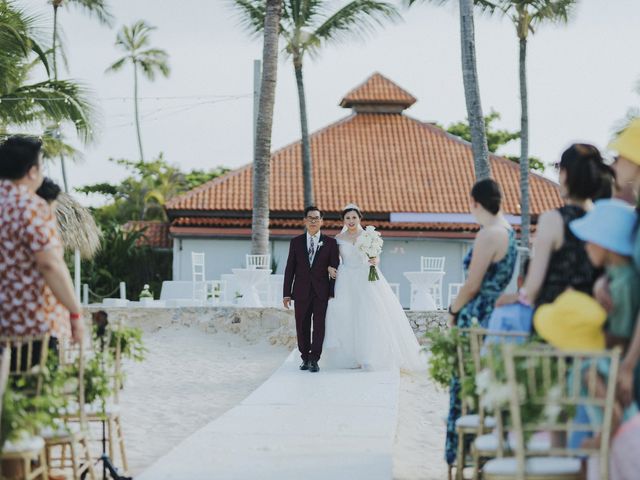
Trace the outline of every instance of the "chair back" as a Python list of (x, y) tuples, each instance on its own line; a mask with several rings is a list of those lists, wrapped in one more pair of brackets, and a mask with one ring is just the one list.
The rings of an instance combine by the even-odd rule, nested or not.
[(464, 285), (461, 283), (450, 283), (448, 286), (448, 306), (450, 306), (457, 297), (461, 288)]
[(63, 393), (66, 398), (69, 410), (77, 414), (77, 418), (83, 430), (87, 428), (87, 422), (85, 408), (85, 361), (86, 363), (84, 341), (76, 343), (72, 343), (70, 339), (66, 338), (59, 340), (58, 347), (59, 368), (70, 368), (76, 375), (76, 381), (65, 386)]
[(444, 271), (445, 257), (429, 257), (421, 256), (421, 271), (433, 271), (440, 272)]
[[(11, 351), (10, 358), (9, 379), (25, 378), (27, 380), (31, 378), (35, 380), (33, 387), (28, 387), (22, 391), (28, 395), (40, 395), (43, 383), (43, 376), (46, 366), (49, 347), (49, 334), (35, 336), (6, 336), (0, 337), (0, 348)], [(30, 381), (26, 383), (30, 386)]]
[[(7, 385), (9, 377), (11, 357), (11, 349), (3, 349), (0, 358), (0, 418), (1, 418), (4, 395)], [(0, 438), (4, 438), (1, 435), (2, 432), (0, 430)]]
[(267, 254), (268, 255), (254, 255), (246, 254), (246, 269), (271, 269), (271, 255)]
[(202, 282), (206, 281), (205, 268), (205, 253), (191, 252), (192, 264), (192, 280), (194, 283), (198, 282)]
[[(620, 356), (620, 350), (592, 352), (566, 352), (549, 348), (523, 347), (508, 344), (502, 346), (503, 357), (510, 394), (509, 405), (513, 431), (515, 436), (514, 448), (518, 469), (517, 479), (524, 479), (526, 457), (539, 456), (540, 452), (531, 451), (525, 441), (525, 435), (538, 431), (546, 431), (569, 438), (573, 432), (587, 431), (600, 435), (600, 448), (571, 448), (567, 445), (551, 447), (547, 454), (568, 457), (598, 455), (603, 461), (599, 462), (601, 480), (608, 479), (609, 452), (616, 382)], [(530, 422), (523, 410), (525, 403), (550, 410), (561, 408), (593, 408), (602, 414), (602, 422), (583, 424), (575, 423), (571, 417), (550, 420), (542, 418), (536, 422)], [(553, 404), (549, 399), (549, 390), (554, 387)], [(608, 369), (607, 378), (602, 377), (600, 371)]]
[[(495, 344), (501, 345), (509, 343), (519, 343), (530, 338), (529, 332), (522, 332), (492, 331), (480, 328), (469, 329), (470, 348), (476, 375), (484, 371), (488, 376), (486, 380), (491, 381), (495, 381), (495, 372), (498, 367), (496, 364), (496, 357), (492, 355), (486, 355), (488, 344)], [(508, 409), (508, 405), (499, 407), (488, 404), (485, 398), (482, 389), (477, 388), (480, 420), (479, 425), (483, 425), (484, 418), (487, 413), (492, 415), (496, 423), (495, 431), (498, 441), (497, 456), (502, 457), (505, 450), (506, 431), (504, 427), (504, 415)]]
[(216, 281), (207, 282), (207, 290), (208, 288), (207, 297), (211, 298), (212, 303), (217, 304), (223, 301), (226, 293), (227, 283), (225, 280), (214, 280)]

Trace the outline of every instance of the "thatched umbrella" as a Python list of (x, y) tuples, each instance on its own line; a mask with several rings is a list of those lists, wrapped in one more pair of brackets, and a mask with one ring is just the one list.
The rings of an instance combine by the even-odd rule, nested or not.
[(94, 219), (89, 210), (81, 205), (67, 193), (60, 193), (57, 199), (56, 206), (56, 213), (57, 221), (62, 240), (65, 250), (70, 251), (79, 251), (82, 258), (87, 259), (93, 258), (100, 246), (101, 233)]
[(63, 245), (65, 250), (74, 252), (74, 279), (76, 294), (80, 300), (80, 284), (81, 280), (80, 273), (80, 263), (81, 258), (90, 259), (94, 256), (100, 247), (101, 232), (96, 224), (94, 219), (89, 210), (81, 205), (72, 197), (65, 193), (60, 193), (56, 202), (56, 214), (59, 231), (61, 235)]

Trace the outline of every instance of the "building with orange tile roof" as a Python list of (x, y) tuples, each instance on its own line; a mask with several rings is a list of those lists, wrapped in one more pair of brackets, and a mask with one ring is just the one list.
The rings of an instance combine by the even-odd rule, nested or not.
[[(461, 282), (461, 262), (478, 227), (469, 214), (469, 192), (475, 180), (471, 147), (469, 143), (448, 133), (435, 125), (412, 118), (404, 113), (417, 99), (378, 72), (341, 99), (340, 106), (352, 110), (350, 115), (313, 133), (310, 137), (316, 205), (325, 213), (325, 233), (337, 233), (341, 227), (340, 214), (345, 204), (356, 202), (365, 214), (364, 223), (376, 226), (386, 239), (382, 268), (389, 281), (401, 284), (403, 305), (408, 303), (408, 284), (401, 272), (419, 269), (420, 256), (446, 256), (445, 284)], [(252, 205), (252, 165), (249, 164), (170, 200), (166, 205), (174, 247), (174, 280), (190, 280), (190, 251), (207, 251), (208, 277), (212, 279), (241, 265), (250, 248)], [(289, 238), (302, 231), (303, 189), (300, 140), (273, 152), (271, 162), (270, 207), (270, 228), (273, 256), (280, 272), (286, 259)], [(492, 154), (490, 160), (493, 177), (503, 186), (503, 211), (517, 228), (519, 221), (519, 165), (507, 159)], [(530, 179), (531, 211), (534, 220), (541, 212), (560, 206), (561, 200), (557, 184), (532, 172)]]

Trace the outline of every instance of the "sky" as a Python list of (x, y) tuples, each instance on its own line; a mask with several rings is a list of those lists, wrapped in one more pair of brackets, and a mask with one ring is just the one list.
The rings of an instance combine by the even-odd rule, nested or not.
[[(158, 28), (152, 34), (152, 45), (169, 52), (171, 77), (141, 82), (142, 139), (147, 160), (163, 153), (166, 160), (184, 169), (244, 166), (252, 161), (253, 60), (261, 58), (262, 42), (244, 31), (230, 0), (110, 0), (117, 24), (109, 29), (74, 9), (64, 9), (59, 17), (63, 29), (69, 66), (59, 77), (80, 80), (92, 90), (101, 114), (95, 143), (83, 148), (85, 158), (68, 169), (71, 187), (124, 178), (126, 170), (109, 162), (109, 158), (137, 159), (138, 153), (133, 118), (133, 73), (129, 67), (116, 74), (104, 74), (106, 68), (122, 54), (114, 46), (118, 28), (141, 19)], [(580, 0), (568, 25), (548, 25), (538, 28), (529, 41), (527, 62), (529, 90), (530, 153), (552, 164), (572, 141), (586, 141), (604, 149), (629, 107), (640, 106), (640, 95), (633, 90), (640, 77), (638, 50), (640, 43), (640, 2), (636, 0)], [(455, 1), (440, 7), (426, 2), (408, 9), (402, 8), (403, 21), (386, 25), (365, 39), (325, 47), (318, 58), (306, 58), (305, 79), (310, 130), (315, 131), (351, 113), (338, 105), (343, 95), (378, 71), (414, 95), (419, 101), (405, 113), (417, 119), (446, 125), (466, 118), (460, 61), (459, 19)], [(502, 115), (497, 127), (519, 130), (518, 44), (514, 29), (508, 18), (476, 14), (476, 44), (482, 108), (487, 114), (492, 108)], [(292, 62), (283, 57), (279, 63), (272, 146), (275, 150), (300, 138), (299, 114)], [(47, 0), (20, 0), (48, 29), (52, 16)], [(49, 175), (60, 180), (58, 164), (49, 166)], [(499, 153), (518, 154), (517, 141)], [(84, 204), (96, 204), (100, 199), (79, 197)], [(342, 0), (328, 1), (337, 6), (347, 3)]]

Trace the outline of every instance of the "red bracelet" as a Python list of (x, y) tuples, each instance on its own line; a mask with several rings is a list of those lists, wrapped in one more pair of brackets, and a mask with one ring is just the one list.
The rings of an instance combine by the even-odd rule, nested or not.
[(79, 313), (71, 313), (70, 311), (70, 320), (79, 320), (81, 318), (81, 314)]

